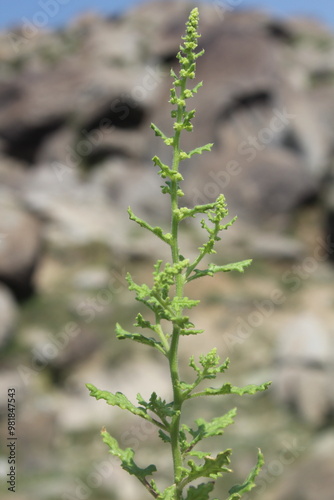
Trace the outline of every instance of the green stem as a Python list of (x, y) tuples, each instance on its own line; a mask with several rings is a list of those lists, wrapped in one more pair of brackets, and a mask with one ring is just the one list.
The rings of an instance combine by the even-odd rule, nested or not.
[(183, 401), (180, 389), (180, 383), (178, 365), (178, 352), (179, 330), (178, 326), (174, 326), (172, 339), (170, 349), (170, 368), (173, 391), (173, 408), (175, 412), (170, 425), (170, 432), (174, 471), (174, 480), (175, 484), (178, 484), (181, 478), (182, 459), (179, 440), (179, 434), (181, 410), (182, 403)]
[(206, 254), (205, 250), (202, 250), (198, 256), (195, 260), (187, 269), (186, 276), (187, 280), (192, 272), (197, 266), (205, 256)]
[(159, 337), (164, 348), (166, 353), (168, 353), (169, 349), (169, 344), (167, 339), (164, 333), (160, 323), (160, 318), (157, 317), (157, 314), (156, 317), (156, 330), (155, 330)]
[[(169, 361), (171, 378), (173, 389), (173, 403), (175, 414), (172, 419), (170, 427), (170, 432), (174, 471), (174, 481), (176, 485), (180, 482), (181, 478), (182, 457), (180, 447), (179, 436), (181, 409), (183, 400), (180, 388), (180, 382), (178, 362), (178, 349), (180, 332), (180, 328), (174, 324), (169, 354)], [(173, 264), (179, 263), (180, 259), (180, 255), (178, 241), (179, 219), (175, 212), (178, 210), (178, 182), (173, 180), (171, 184), (171, 208), (172, 214), (171, 231), (172, 235), (171, 246)], [(178, 172), (180, 161), (180, 140), (181, 130), (176, 130), (173, 143), (173, 162), (172, 167), (173, 171)], [(181, 298), (183, 295), (183, 290), (185, 281), (181, 273), (176, 276), (176, 296)], [(176, 124), (181, 124), (183, 119), (184, 107), (180, 105), (178, 107)], [(184, 91), (186, 87), (186, 79), (184, 79), (181, 86), (180, 97), (183, 98)], [(176, 491), (176, 500), (182, 499), (182, 489)], [(182, 316), (182, 310), (178, 315)]]

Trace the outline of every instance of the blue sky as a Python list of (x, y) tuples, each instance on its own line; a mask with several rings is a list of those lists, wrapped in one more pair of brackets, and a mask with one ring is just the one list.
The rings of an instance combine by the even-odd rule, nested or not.
[[(145, 0), (2, 0), (0, 10), (0, 29), (9, 28), (15, 25), (24, 23), (28, 20), (36, 25), (46, 23), (46, 27), (58, 27), (65, 24), (79, 13), (86, 10), (94, 10), (104, 14), (110, 14), (120, 12), (130, 7), (143, 2)], [(333, 0), (313, 0), (305, 2), (304, 0), (205, 0), (208, 2), (236, 6), (239, 8), (260, 7), (279, 15), (286, 15), (299, 13), (310, 15), (319, 19), (325, 22), (334, 28), (334, 9)]]

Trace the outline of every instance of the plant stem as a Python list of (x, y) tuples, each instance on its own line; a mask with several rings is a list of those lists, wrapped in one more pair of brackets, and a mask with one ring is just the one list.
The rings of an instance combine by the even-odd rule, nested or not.
[[(170, 429), (171, 442), (174, 470), (174, 481), (176, 485), (180, 482), (181, 478), (182, 457), (180, 448), (179, 435), (181, 408), (183, 400), (180, 388), (180, 382), (178, 362), (178, 347), (179, 343), (180, 329), (178, 325), (174, 324), (169, 354), (169, 361), (171, 378), (173, 389), (173, 405), (175, 413), (172, 419)], [(179, 263), (180, 259), (178, 240), (179, 220), (175, 213), (178, 208), (178, 182), (174, 179), (171, 184), (171, 203), (172, 219), (171, 226), (172, 240), (171, 247), (173, 264)], [(175, 130), (173, 146), (173, 162), (172, 167), (173, 171), (178, 172), (180, 160), (180, 140), (181, 130)], [(176, 276), (176, 296), (181, 298), (183, 296), (184, 282), (184, 278), (181, 273)], [(181, 125), (183, 117), (184, 107), (178, 104), (177, 118), (176, 123)], [(180, 96), (182, 99), (186, 84), (185, 80), (182, 82)], [(176, 500), (182, 499), (182, 490), (176, 491)], [(180, 311), (178, 316), (182, 316), (182, 311)]]
[(170, 425), (170, 432), (174, 471), (174, 480), (175, 484), (178, 484), (181, 478), (182, 457), (181, 455), (179, 439), (179, 432), (181, 411), (182, 401), (183, 403), (179, 381), (180, 383), (178, 368), (178, 352), (179, 330), (178, 326), (174, 326), (172, 339), (170, 349), (170, 358), (169, 356), (171, 378), (173, 389), (173, 408), (175, 412)]

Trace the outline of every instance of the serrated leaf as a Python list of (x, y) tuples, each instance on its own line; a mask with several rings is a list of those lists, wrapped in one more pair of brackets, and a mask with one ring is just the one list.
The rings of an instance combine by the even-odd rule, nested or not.
[(203, 85), (203, 81), (202, 81), (198, 83), (192, 90), (193, 93), (197, 93), (200, 87), (201, 88)]
[(218, 373), (224, 373), (228, 369), (230, 361), (228, 357), (224, 362), (225, 363), (220, 364), (220, 358), (217, 354), (217, 349), (213, 348), (208, 354), (204, 355), (200, 355), (199, 360), (201, 365), (203, 369), (196, 365), (195, 361), (193, 356), (191, 356), (189, 362), (189, 366), (193, 368), (197, 372), (199, 380), (210, 379), (214, 379)]
[(252, 261), (252, 259), (249, 259), (221, 266), (218, 266), (214, 264), (210, 264), (209, 266), (209, 270), (214, 273), (221, 272), (226, 272), (233, 271), (244, 272), (245, 268), (251, 265)]
[(243, 484), (233, 486), (229, 491), (230, 495), (227, 500), (238, 500), (244, 493), (249, 492), (252, 488), (256, 487), (255, 479), (258, 475), (262, 468), (264, 464), (264, 458), (262, 453), (260, 449), (258, 451), (258, 457), (256, 466), (252, 469), (249, 475)]
[(189, 159), (190, 158), (196, 154), (201, 154), (205, 151), (211, 151), (212, 148), (214, 144), (212, 143), (210, 143), (203, 146), (196, 148), (191, 151), (187, 153)]
[(155, 136), (158, 136), (164, 139), (164, 140), (168, 138), (167, 137), (154, 123), (150, 123), (152, 124), (150, 125), (153, 130), (155, 134)]
[(228, 426), (234, 423), (234, 418), (236, 415), (236, 407), (222, 416), (215, 418), (210, 422), (205, 421), (203, 418), (196, 419), (195, 422), (197, 426), (197, 430), (189, 429), (189, 432), (194, 439), (189, 443), (191, 447), (195, 446), (198, 442), (205, 438), (221, 435), (224, 433), (224, 429)]
[(152, 331), (156, 331), (155, 330), (156, 325), (153, 325), (149, 320), (145, 320), (142, 315), (141, 313), (138, 313), (136, 317), (136, 323), (133, 325), (144, 329), (151, 329)]
[(137, 292), (136, 293), (138, 301), (139, 300), (145, 299), (145, 298), (150, 296), (151, 292), (150, 288), (145, 284), (139, 285), (138, 284), (134, 282), (130, 273), (127, 273), (126, 278), (127, 283), (128, 282), (129, 286), (129, 290)]
[[(232, 472), (227, 466), (229, 465), (230, 461), (231, 450), (229, 449), (223, 452), (219, 453), (215, 458), (208, 454), (205, 454), (204, 459), (204, 463), (198, 466), (193, 460), (189, 460), (188, 463), (190, 469), (182, 468), (186, 475), (183, 481), (184, 485), (197, 479), (203, 477), (208, 477), (214, 479), (216, 479), (221, 476), (225, 472)], [(202, 452), (191, 452), (197, 455)]]
[(159, 433), (159, 437), (163, 440), (162, 441), (166, 443), (171, 443), (171, 438), (166, 433), (161, 430), (159, 430), (158, 435)]
[(193, 394), (189, 396), (190, 398), (200, 396), (206, 395), (208, 396), (213, 395), (217, 395), (234, 394), (242, 396), (246, 394), (252, 395), (258, 392), (266, 391), (271, 384), (271, 382), (269, 382), (259, 385), (254, 385), (254, 384), (243, 386), (245, 387), (239, 387), (233, 386), (229, 383), (225, 383), (219, 388), (207, 388), (200, 392)]
[(185, 207), (181, 207), (177, 209), (173, 210), (174, 215), (181, 221), (182, 220), (189, 217), (194, 217), (198, 214), (204, 214), (211, 210), (215, 207), (215, 203), (208, 203), (210, 204), (198, 205), (192, 208)]
[(158, 341), (151, 337), (146, 337), (138, 333), (132, 333), (128, 332), (121, 327), (117, 322), (116, 325), (115, 330), (117, 338), (121, 340), (126, 339), (132, 340), (139, 343), (153, 347), (157, 349), (164, 354), (166, 354), (166, 352), (161, 342)]
[(170, 244), (172, 238), (170, 234), (168, 233), (164, 234), (163, 229), (158, 226), (154, 227), (152, 226), (142, 219), (136, 216), (133, 212), (129, 206), (128, 209), (129, 219), (135, 222), (142, 227), (146, 229), (147, 229), (158, 237), (163, 241), (166, 243)]
[(150, 465), (144, 469), (137, 466), (137, 465), (134, 461), (134, 457), (135, 453), (132, 448), (121, 449), (116, 439), (111, 436), (105, 429), (102, 429), (101, 434), (103, 438), (103, 442), (108, 445), (110, 453), (120, 459), (122, 468), (128, 472), (128, 473), (133, 475), (143, 482), (143, 480), (157, 470), (155, 465)]
[(190, 486), (187, 492), (187, 495), (186, 500), (209, 500), (209, 493), (213, 490), (214, 486), (214, 482), (211, 482), (207, 483), (203, 483), (197, 486), (198, 487)]
[[(190, 276), (187, 280), (189, 282), (200, 277), (207, 276), (211, 277), (215, 274), (219, 272), (228, 272), (233, 271), (244, 272), (244, 269), (252, 263), (252, 259), (247, 260), (241, 261), (235, 263), (219, 266), (215, 264), (210, 264), (208, 268), (203, 270), (198, 269), (194, 269), (193, 272), (194, 274)], [(213, 242), (211, 239), (206, 245), (212, 246)]]
[(140, 394), (137, 397), (138, 402), (147, 410), (151, 411), (164, 420), (166, 417), (171, 417), (175, 414), (175, 410), (173, 408), (173, 403), (166, 403), (166, 401), (159, 397), (157, 395), (154, 391), (150, 397), (149, 403), (145, 401)]
[[(200, 300), (194, 300), (190, 299), (187, 297), (174, 297), (171, 303), (173, 307), (176, 311), (180, 311), (186, 308), (190, 309), (197, 306), (200, 302)], [(185, 266), (182, 267), (186, 267), (189, 262), (190, 261), (182, 261), (187, 263), (186, 264)]]
[(226, 359), (224, 363), (220, 364), (220, 358), (217, 354), (217, 349), (213, 348), (208, 354), (204, 355), (200, 355), (199, 360), (202, 367), (197, 366), (194, 360), (194, 356), (191, 356), (189, 360), (189, 366), (193, 368), (197, 375), (196, 380), (189, 386), (185, 388), (184, 393), (184, 398), (187, 399), (201, 395), (204, 395), (203, 390), (201, 393), (191, 394), (191, 391), (200, 384), (203, 380), (208, 379), (215, 379), (219, 373), (224, 373), (228, 369), (229, 365), (229, 358)]
[(180, 335), (185, 336), (190, 335), (194, 335), (201, 334), (205, 331), (202, 329), (192, 329), (182, 328), (180, 331)]
[(123, 393), (117, 392), (114, 394), (108, 391), (104, 391), (97, 389), (94, 385), (90, 384), (86, 384), (86, 387), (90, 390), (90, 395), (94, 397), (98, 400), (102, 399), (106, 401), (108, 405), (117, 406), (122, 409), (126, 410), (147, 420), (152, 421), (152, 418), (147, 414), (146, 410), (137, 407), (131, 403)]

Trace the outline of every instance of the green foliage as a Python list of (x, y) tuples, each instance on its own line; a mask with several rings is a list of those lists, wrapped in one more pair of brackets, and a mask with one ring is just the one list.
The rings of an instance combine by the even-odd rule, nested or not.
[[(169, 233), (158, 227), (154, 227), (134, 214), (130, 207), (128, 211), (130, 219), (154, 234), (171, 248), (171, 262), (156, 261), (153, 273), (153, 285), (137, 284), (129, 273), (126, 278), (131, 291), (135, 292), (137, 300), (147, 307), (150, 320), (138, 313), (134, 327), (150, 332), (150, 336), (124, 330), (120, 324), (115, 325), (118, 339), (128, 339), (154, 348), (165, 357), (169, 367), (173, 391), (173, 401), (165, 402), (154, 391), (147, 402), (138, 393), (136, 407), (124, 394), (117, 392), (101, 391), (91, 384), (86, 384), (92, 397), (105, 400), (109, 405), (116, 406), (148, 421), (157, 427), (160, 438), (170, 447), (173, 461), (173, 483), (163, 491), (159, 490), (154, 480), (146, 480), (157, 470), (153, 464), (141, 469), (134, 461), (134, 451), (130, 448), (122, 450), (116, 440), (102, 429), (103, 441), (108, 445), (110, 453), (119, 458), (123, 469), (136, 476), (154, 498), (162, 500), (208, 500), (216, 480), (224, 474), (231, 472), (230, 463), (231, 449), (220, 452), (214, 457), (209, 453), (194, 449), (203, 439), (222, 435), (226, 427), (233, 424), (237, 409), (232, 409), (225, 414), (208, 422), (202, 418), (196, 419), (193, 427), (181, 423), (182, 405), (188, 400), (196, 397), (214, 396), (234, 394), (241, 396), (267, 390), (269, 383), (236, 387), (227, 382), (216, 388), (207, 386), (196, 392), (196, 388), (204, 381), (214, 379), (228, 369), (229, 358), (221, 364), (216, 348), (199, 357), (199, 364), (195, 363), (194, 355), (190, 357), (189, 365), (195, 372), (193, 381), (182, 381), (179, 374), (178, 347), (180, 335), (198, 335), (203, 331), (196, 329), (185, 311), (197, 306), (200, 301), (187, 298), (184, 293), (187, 283), (204, 276), (212, 276), (218, 272), (243, 271), (252, 261), (246, 260), (230, 264), (218, 265), (211, 263), (204, 270), (198, 267), (205, 256), (215, 253), (214, 247), (220, 239), (219, 234), (235, 223), (236, 217), (226, 223), (221, 222), (229, 215), (224, 196), (220, 194), (215, 202), (196, 206), (192, 208), (179, 205), (179, 200), (184, 194), (180, 186), (183, 177), (179, 171), (180, 163), (196, 154), (202, 154), (212, 149), (211, 143), (188, 152), (182, 150), (180, 146), (181, 133), (193, 130), (192, 120), (196, 110), (187, 111), (186, 102), (202, 86), (201, 82), (191, 89), (187, 88), (188, 80), (195, 77), (196, 61), (205, 51), (196, 52), (197, 45), (198, 9), (194, 8), (190, 14), (185, 35), (177, 57), (181, 63), (178, 76), (172, 69), (173, 85), (170, 94), (170, 102), (175, 108), (170, 112), (174, 122), (174, 137), (168, 137), (154, 124), (150, 125), (156, 136), (161, 138), (166, 145), (173, 148), (173, 160), (171, 165), (165, 164), (155, 155), (152, 163), (159, 168), (158, 173), (165, 182), (161, 193), (170, 195), (171, 205), (171, 225)], [(181, 255), (178, 242), (179, 228), (183, 220), (195, 217), (200, 214), (205, 216), (200, 222), (207, 238), (198, 250), (198, 255), (192, 262)], [(238, 500), (255, 486), (254, 481), (263, 464), (263, 456), (259, 450), (257, 463), (243, 484), (234, 486), (229, 492), (228, 500)], [(211, 480), (194, 486), (190, 483), (204, 477)], [(169, 322), (171, 328), (166, 332), (162, 320)]]

